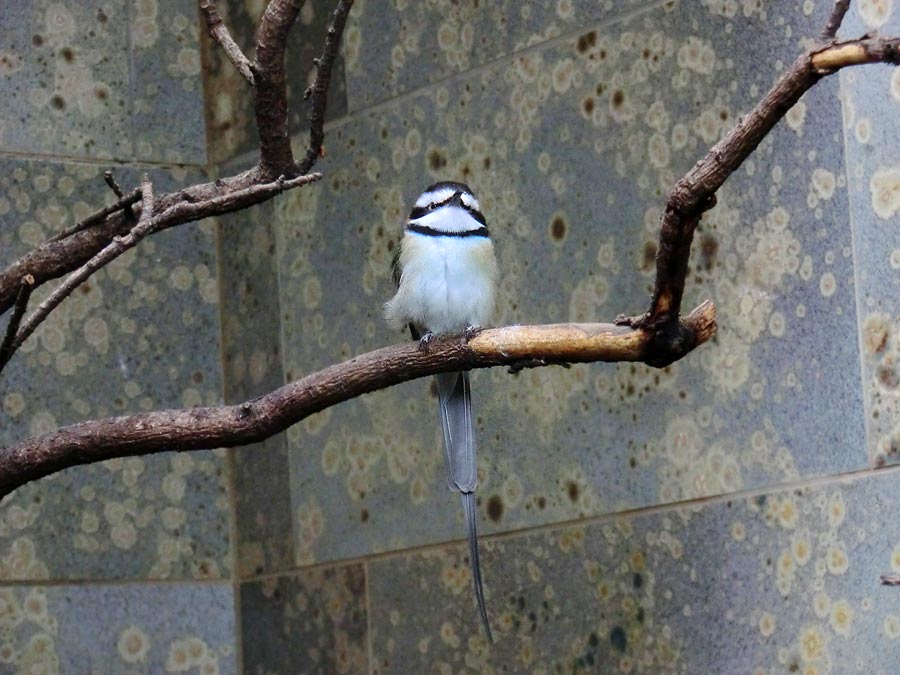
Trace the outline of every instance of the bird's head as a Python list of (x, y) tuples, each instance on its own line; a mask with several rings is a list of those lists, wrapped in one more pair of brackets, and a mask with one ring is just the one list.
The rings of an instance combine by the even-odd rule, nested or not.
[(442, 181), (429, 186), (417, 199), (409, 217), (409, 224), (423, 226), (447, 232), (459, 232), (478, 229), (485, 225), (485, 219), (481, 212), (479, 203), (472, 190), (462, 182)]

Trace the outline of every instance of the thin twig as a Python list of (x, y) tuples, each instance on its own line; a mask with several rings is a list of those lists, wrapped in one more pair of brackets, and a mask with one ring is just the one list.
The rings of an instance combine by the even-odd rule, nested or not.
[(12, 345), (27, 307), (28, 302), (33, 289), (34, 289), (35, 281), (33, 275), (27, 275), (22, 278), (20, 288), (15, 301), (13, 312), (8, 323), (4, 339), (0, 348), (0, 372), (8, 362), (13, 352)]
[(143, 237), (170, 226), (172, 221), (187, 222), (234, 211), (246, 207), (280, 193), (321, 179), (322, 174), (315, 173), (288, 179), (280, 178), (270, 183), (254, 185), (244, 189), (231, 192), (197, 203), (179, 202), (154, 216), (153, 211), (155, 201), (150, 180), (145, 176), (141, 184), (142, 202), (141, 215), (138, 223), (126, 236), (115, 236), (109, 244), (75, 271), (47, 297), (19, 328), (10, 350), (10, 357), (51, 312), (83, 282), (101, 268), (137, 244)]
[(836, 34), (839, 29), (848, 10), (850, 5), (850, 0), (834, 0), (834, 7), (827, 23), (819, 37), (820, 42), (829, 42), (835, 39)]
[[(279, 178), (271, 182), (257, 183), (258, 177), (254, 168), (236, 175), (201, 184), (197, 184), (179, 191), (156, 197), (157, 210), (161, 213), (154, 218), (153, 233), (182, 224), (243, 209), (267, 200), (283, 192), (321, 179), (321, 173), (314, 173), (289, 179)], [(105, 247), (115, 234), (126, 234), (130, 228), (120, 213), (88, 230), (80, 237), (75, 237), (56, 242), (48, 242), (17, 260), (0, 273), (0, 314), (11, 308), (18, 290), (18, 281), (24, 274), (33, 274), (38, 285), (71, 272), (84, 264)]]
[(131, 205), (141, 200), (141, 191), (139, 188), (125, 195), (116, 202), (88, 216), (71, 227), (48, 239), (46, 243), (58, 242), (71, 236), (98, 223), (102, 222), (109, 216), (119, 211), (130, 211)]
[(332, 15), (330, 24), (327, 32), (322, 56), (316, 60), (317, 73), (314, 82), (304, 93), (304, 98), (312, 98), (309, 116), (310, 128), (309, 144), (305, 156), (298, 166), (299, 173), (307, 173), (323, 153), (325, 112), (327, 103), (327, 96), (333, 65), (339, 51), (342, 36), (347, 17), (353, 5), (353, 0), (340, 0)]
[(880, 576), (881, 584), (887, 586), (900, 586), (900, 575), (894, 574), (889, 574)]
[(101, 268), (137, 244), (141, 239), (152, 231), (153, 221), (154, 196), (151, 182), (145, 173), (141, 183), (142, 207), (139, 223), (126, 235), (114, 237), (108, 245), (81, 267), (74, 272), (46, 298), (21, 326), (11, 344), (10, 355), (14, 353), (55, 308), (81, 284)]
[(204, 15), (210, 37), (215, 40), (238, 71), (251, 85), (256, 84), (250, 61), (244, 54), (232, 37), (226, 25), (219, 14), (215, 0), (199, 0), (199, 6)]
[[(111, 170), (106, 170), (103, 175), (106, 183), (118, 198), (122, 199), (125, 195), (123, 189), (115, 179)], [(130, 222), (134, 221), (135, 215), (131, 203), (124, 206), (123, 211), (125, 216), (128, 220)]]
[(124, 197), (124, 191), (115, 179), (111, 170), (106, 170), (103, 174), (104, 179), (106, 183), (109, 187), (120, 199)]

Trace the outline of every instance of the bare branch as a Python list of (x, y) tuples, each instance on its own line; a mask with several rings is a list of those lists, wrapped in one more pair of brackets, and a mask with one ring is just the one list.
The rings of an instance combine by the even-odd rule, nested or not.
[[(141, 239), (152, 231), (154, 202), (153, 188), (146, 173), (141, 183), (142, 207), (139, 223), (124, 237), (114, 237), (112, 242), (73, 273), (47, 297), (20, 327), (11, 343), (7, 359), (12, 355), (57, 306), (81, 284), (98, 270), (138, 243)], [(0, 369), (6, 364), (0, 363)]]
[(863, 40), (853, 40), (840, 43), (836, 43), (813, 54), (811, 61), (813, 67), (818, 73), (823, 75), (830, 74), (843, 67), (876, 63), (891, 63), (895, 65), (900, 65), (900, 38), (870, 38)]
[(101, 268), (134, 246), (147, 235), (178, 224), (243, 209), (287, 190), (319, 180), (322, 176), (319, 172), (290, 179), (280, 178), (270, 183), (262, 184), (253, 184), (241, 190), (234, 190), (200, 202), (181, 201), (166, 209), (156, 216), (152, 216), (155, 202), (149, 179), (145, 176), (140, 189), (143, 196), (141, 214), (138, 224), (125, 236), (114, 236), (111, 242), (74, 272), (48, 296), (22, 325), (12, 343), (10, 354), (14, 353), (44, 319), (79, 285)]
[(255, 84), (254, 75), (251, 68), (251, 63), (234, 40), (219, 13), (215, 0), (199, 0), (199, 6), (204, 15), (210, 37), (215, 40), (238, 71), (251, 85)]
[(322, 55), (317, 61), (317, 74), (313, 84), (305, 91), (304, 98), (312, 97), (311, 109), (309, 114), (310, 128), (309, 144), (304, 158), (299, 165), (299, 172), (304, 173), (309, 171), (321, 155), (323, 151), (325, 112), (327, 101), (327, 96), (333, 65), (339, 50), (345, 23), (353, 4), (353, 0), (340, 0), (332, 15)]
[(48, 239), (46, 243), (51, 243), (60, 241), (69, 237), (91, 226), (102, 222), (109, 216), (119, 211), (131, 210), (131, 205), (141, 200), (141, 189), (135, 189), (130, 193), (121, 197), (118, 201), (90, 215), (69, 228)]
[(104, 180), (108, 186), (120, 199), (124, 197), (124, 191), (114, 177), (111, 170), (107, 170), (103, 172)]
[(682, 178), (671, 191), (661, 221), (655, 285), (650, 308), (644, 316), (630, 318), (622, 317), (616, 320), (625, 325), (643, 326), (664, 324), (677, 318), (682, 298), (693, 233), (703, 213), (715, 205), (715, 193), (729, 176), (736, 170), (801, 96), (823, 77), (847, 66), (879, 62), (898, 63), (898, 39), (864, 38), (807, 52), (797, 59), (759, 103)]
[[(302, 5), (302, 0), (272, 0), (267, 6), (257, 33), (257, 63), (249, 65), (255, 74), (254, 99), (260, 143), (260, 158), (258, 166), (233, 176), (189, 187), (157, 198), (157, 211), (163, 215), (154, 218), (154, 232), (209, 216), (239, 210), (266, 200), (286, 190), (318, 179), (318, 175), (294, 177), (299, 173), (293, 159), (288, 132), (284, 61), (286, 39)], [(54, 237), (0, 271), (0, 315), (12, 307), (18, 292), (19, 280), (30, 273), (39, 285), (78, 269), (110, 243), (114, 236), (126, 234), (134, 224), (129, 207), (140, 198), (139, 193), (130, 193), (123, 201), (99, 211), (72, 228)], [(327, 40), (326, 56), (336, 51), (343, 23), (341, 18), (331, 26)], [(316, 79), (322, 88), (328, 85), (329, 64)], [(345, 17), (350, 5), (343, 3), (335, 17)], [(319, 111), (324, 109), (325, 96), (323, 91), (317, 102)], [(215, 2), (208, 2), (209, 10), (215, 9)], [(177, 204), (185, 208), (172, 209)]]
[(467, 342), (459, 336), (436, 337), (424, 351), (415, 341), (383, 348), (332, 366), (258, 398), (237, 405), (160, 411), (75, 424), (0, 450), (0, 498), (17, 487), (67, 467), (121, 457), (175, 450), (195, 450), (244, 445), (262, 440), (280, 432), (308, 416), (343, 401), (402, 382), (440, 372), (542, 362), (548, 364), (605, 361), (672, 362), (711, 337), (715, 331), (715, 310), (711, 303), (702, 304), (682, 321), (685, 333), (695, 336), (695, 343), (681, 345), (682, 351), (664, 353), (656, 351), (653, 331), (623, 328), (610, 324), (567, 324), (508, 327), (481, 331)]
[(295, 170), (288, 127), (286, 84), (284, 63), (287, 37), (305, 0), (270, 0), (260, 21), (256, 39), (256, 61), (251, 66), (255, 79), (255, 103), (256, 121), (260, 142), (259, 170), (265, 179), (270, 180), (279, 175), (285, 175)]
[(0, 348), (0, 372), (8, 362), (13, 352), (13, 342), (27, 307), (28, 302), (35, 283), (34, 278), (30, 275), (26, 275), (21, 281), (20, 288), (15, 301), (13, 312), (8, 323), (4, 339)]
[[(125, 197), (124, 191), (115, 179), (111, 170), (106, 170), (103, 175), (106, 183), (111, 190), (121, 199)], [(131, 204), (126, 204), (123, 209), (123, 213), (130, 223), (135, 220), (135, 215)]]
[[(154, 218), (153, 233), (158, 232), (171, 227), (255, 205), (287, 190), (310, 183), (321, 178), (321, 174), (315, 173), (287, 180), (281, 179), (266, 183), (258, 183), (255, 168), (235, 176), (189, 187), (174, 193), (168, 193), (156, 199), (159, 215)], [(0, 273), (0, 314), (12, 306), (18, 289), (18, 280), (27, 273), (33, 275), (38, 285), (77, 269), (109, 243), (114, 236), (129, 232), (129, 222), (119, 212), (92, 228), (83, 230), (65, 240), (48, 242), (13, 263)]]
[(833, 40), (843, 21), (844, 17), (849, 9), (850, 4), (850, 0), (834, 0), (834, 7), (827, 23), (820, 36), (820, 42), (829, 42)]

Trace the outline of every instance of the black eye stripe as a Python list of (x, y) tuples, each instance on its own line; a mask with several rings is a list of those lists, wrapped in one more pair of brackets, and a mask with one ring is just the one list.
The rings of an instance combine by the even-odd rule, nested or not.
[(433, 237), (459, 238), (476, 237), (480, 237), (489, 238), (489, 229), (483, 225), (475, 229), (458, 231), (445, 231), (413, 223), (408, 223), (405, 229), (406, 231)]
[(480, 223), (481, 225), (486, 226), (486, 220), (483, 214), (479, 210), (465, 206), (464, 207), (476, 221)]
[[(426, 207), (414, 206), (409, 215), (409, 220), (415, 220), (425, 215), (431, 211), (446, 205), (454, 198), (452, 196), (441, 202), (433, 202)], [(480, 211), (460, 201), (460, 206), (469, 213), (471, 214), (474, 219), (483, 225), (487, 224), (485, 218)]]

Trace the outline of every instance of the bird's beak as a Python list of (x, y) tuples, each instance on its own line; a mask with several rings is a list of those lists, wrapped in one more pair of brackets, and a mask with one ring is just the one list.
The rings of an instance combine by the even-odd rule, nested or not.
[(448, 204), (448, 205), (453, 206), (461, 206), (461, 200), (462, 192), (457, 190), (454, 194)]

